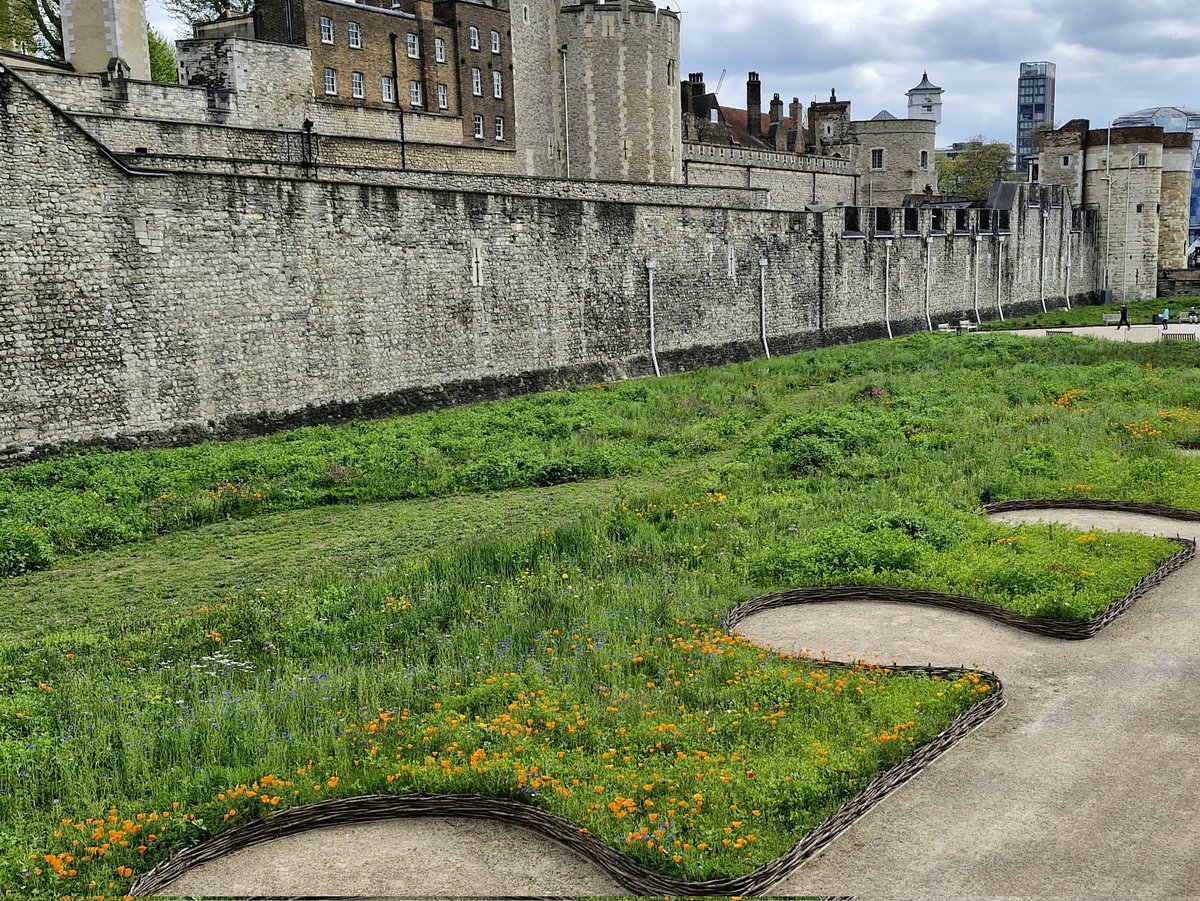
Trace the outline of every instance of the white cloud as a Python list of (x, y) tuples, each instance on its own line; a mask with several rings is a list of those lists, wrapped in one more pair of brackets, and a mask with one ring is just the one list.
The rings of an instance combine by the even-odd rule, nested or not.
[(841, 99), (852, 100), (855, 118), (868, 118), (884, 107), (903, 117), (907, 108), (905, 92), (919, 81), (923, 69), (945, 90), (940, 145), (980, 134), (1011, 143), (1015, 138), (1015, 96), (1019, 62), (1045, 59), (1057, 63), (1056, 119), (1090, 118), (1098, 128), (1120, 113), (1161, 104), (1200, 106), (1200, 27), (1190, 6), (1180, 0), (1099, 0), (1041, 3), (1019, 0), (999, 4), (986, 0), (920, 0), (889, 8), (875, 0), (841, 0), (837, 3), (790, 0), (678, 0), (683, 10), (683, 71), (704, 71), (711, 85), (728, 68), (721, 99), (730, 106), (743, 104), (745, 72), (753, 70), (762, 74), (764, 94), (825, 99), (833, 86)]

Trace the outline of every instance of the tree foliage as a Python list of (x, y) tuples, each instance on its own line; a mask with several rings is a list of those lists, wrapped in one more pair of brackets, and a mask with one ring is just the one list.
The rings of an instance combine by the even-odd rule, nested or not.
[(150, 71), (151, 80), (158, 83), (171, 84), (178, 84), (178, 63), (172, 44), (166, 37), (153, 28), (147, 26), (147, 37), (149, 49)]
[(162, 0), (161, 6), (174, 18), (188, 25), (212, 21), (227, 13), (241, 14), (248, 12), (253, 8), (254, 0)]
[(966, 143), (968, 147), (952, 159), (945, 154), (937, 154), (936, 168), (940, 193), (959, 196), (975, 201), (986, 200), (995, 181), (1005, 179), (1012, 174), (1010, 162), (1013, 154), (1012, 145), (1003, 142), (987, 140), (980, 135)]
[(37, 50), (36, 29), (31, 8), (26, 0), (0, 0), (0, 49), (22, 53), (31, 54)]

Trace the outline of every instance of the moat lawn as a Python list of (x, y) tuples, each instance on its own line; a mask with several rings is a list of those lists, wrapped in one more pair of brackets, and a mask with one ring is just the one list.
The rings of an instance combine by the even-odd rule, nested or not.
[[(983, 323), (982, 328), (986, 330), (1002, 330), (1094, 326), (1102, 326), (1102, 314), (1120, 314), (1121, 303), (1114, 303), (1100, 306), (1094, 305), (1075, 306), (1070, 310), (1056, 310), (1029, 316), (1010, 318), (1004, 321), (994, 320)], [(1170, 311), (1172, 324), (1185, 323), (1189, 308), (1200, 307), (1200, 297), (1177, 297), (1134, 301), (1129, 303), (1129, 313), (1132, 325), (1147, 325), (1167, 307)]]
[(1173, 447), (1200, 434), (1200, 347), (1084, 343), (1063, 348), (996, 334), (957, 340), (928, 336), (828, 350), (664, 379), (582, 389), (423, 416), (301, 431), (259, 440), (156, 452), (75, 454), (0, 474), (0, 560), (7, 569), (0, 623), (0, 881), (6, 897), (114, 895), (175, 850), (284, 807), (353, 794), (426, 791), (511, 796), (566, 816), (627, 853), (682, 879), (736, 876), (778, 856), (881, 771), (926, 742), (983, 695), (986, 685), (896, 675), (869, 665), (839, 672), (763, 651), (719, 630), (721, 616), (744, 599), (782, 587), (869, 584), (935, 588), (1056, 620), (1083, 620), (1104, 609), (1176, 550), (1169, 542), (1048, 527), (992, 525), (977, 514), (982, 502), (1023, 497), (1100, 497), (1200, 508), (1200, 460)]

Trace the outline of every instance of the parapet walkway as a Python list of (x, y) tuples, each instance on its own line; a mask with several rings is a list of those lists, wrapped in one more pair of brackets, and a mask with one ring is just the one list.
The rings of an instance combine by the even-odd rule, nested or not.
[[(1005, 680), (1007, 707), (849, 828), (830, 848), (775, 886), (775, 894), (899, 899), (1034, 898), (1200, 898), (1200, 753), (1200, 710), (1193, 693), (1200, 662), (1200, 562), (1193, 561), (1162, 583), (1099, 635), (1087, 641), (1063, 641), (1026, 633), (963, 612), (875, 602), (847, 602), (782, 608), (755, 615), (740, 624), (743, 634), (782, 650), (911, 663), (963, 664), (996, 672)], [(496, 824), (452, 820), (394, 821), (308, 833), (252, 848), (195, 869), (173, 885), (169, 894), (392, 897), (619, 896), (626, 894), (596, 867), (532, 832)], [(1200, 539), (1200, 524), (1139, 515), (1073, 510), (1001, 514), (1003, 522), (1058, 521), (1083, 529), (1125, 530)]]

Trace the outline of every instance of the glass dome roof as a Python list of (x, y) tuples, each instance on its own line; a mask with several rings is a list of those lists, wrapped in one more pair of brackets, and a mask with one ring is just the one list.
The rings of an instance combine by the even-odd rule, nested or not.
[(1114, 122), (1115, 127), (1157, 126), (1163, 128), (1165, 132), (1174, 133), (1189, 131), (1200, 131), (1200, 109), (1185, 107), (1164, 106), (1143, 109), (1118, 117)]

